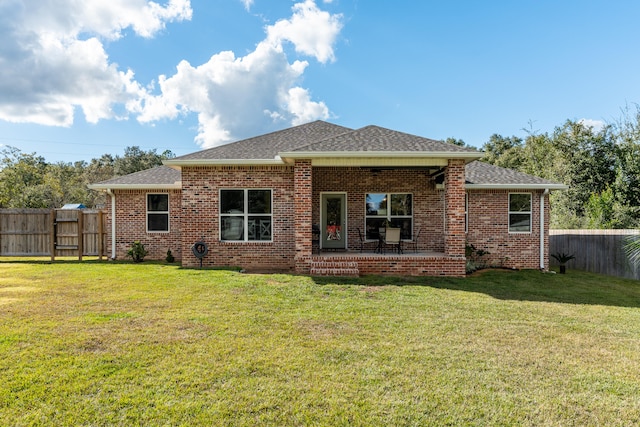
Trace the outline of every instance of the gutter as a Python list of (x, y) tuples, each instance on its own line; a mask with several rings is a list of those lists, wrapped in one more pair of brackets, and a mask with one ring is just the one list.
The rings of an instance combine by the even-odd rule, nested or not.
[(111, 259), (114, 260), (116, 259), (116, 200), (115, 195), (110, 188), (106, 188), (106, 192), (111, 198), (111, 209), (112, 213), (111, 217), (112, 217), (111, 225), (112, 247), (112, 252)]
[(466, 183), (464, 188), (471, 190), (486, 190), (499, 189), (522, 190), (543, 190), (548, 192), (550, 190), (566, 190), (570, 187), (564, 184), (549, 183), (545, 183), (517, 184), (512, 184), (508, 183), (500, 184), (497, 183), (493, 184), (480, 184)]
[(545, 188), (543, 193), (541, 193), (540, 198), (540, 250), (539, 255), (540, 265), (540, 269), (544, 271), (545, 269), (545, 262), (544, 251), (545, 253), (544, 236), (545, 230), (544, 225), (545, 221), (544, 214), (544, 202), (545, 198), (549, 193), (549, 188)]
[(108, 192), (110, 190), (182, 190), (182, 185), (180, 180), (172, 184), (105, 184), (92, 184), (87, 187), (94, 190), (104, 190)]
[(303, 159), (326, 158), (419, 158), (433, 158), (456, 159), (464, 159), (470, 161), (479, 159), (483, 157), (484, 153), (480, 152), (455, 152), (448, 151), (444, 152), (416, 151), (322, 151), (294, 151), (292, 152), (280, 152), (279, 157), (285, 161), (288, 159)]

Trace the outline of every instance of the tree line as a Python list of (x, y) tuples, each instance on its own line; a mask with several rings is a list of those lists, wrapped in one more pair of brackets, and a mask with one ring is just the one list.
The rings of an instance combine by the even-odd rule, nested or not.
[[(551, 132), (543, 133), (528, 129), (525, 137), (492, 135), (482, 148), (485, 153), (483, 161), (569, 185), (568, 191), (554, 191), (551, 196), (552, 211), (551, 228), (640, 228), (640, 107), (634, 111), (626, 108), (618, 121), (596, 128), (579, 121), (568, 120)], [(158, 154), (155, 150), (145, 151), (136, 146), (126, 148), (123, 156), (104, 155), (90, 161), (48, 163), (35, 153), (24, 153), (13, 147), (6, 147), (0, 151), (0, 208), (56, 208), (68, 203), (81, 203), (88, 207), (102, 207), (105, 202), (105, 194), (87, 189), (87, 185), (160, 165), (164, 159), (174, 158), (174, 154), (168, 150)], [(462, 140), (449, 138), (447, 142), (465, 146)]]
[(25, 153), (15, 147), (7, 146), (0, 151), (0, 208), (58, 208), (67, 203), (81, 203), (91, 208), (104, 206), (106, 195), (102, 192), (89, 190), (87, 185), (161, 165), (163, 160), (175, 157), (169, 149), (159, 154), (155, 149), (145, 151), (136, 146), (127, 147), (123, 156), (105, 154), (88, 162), (84, 161), (47, 163), (43, 157), (33, 153)]

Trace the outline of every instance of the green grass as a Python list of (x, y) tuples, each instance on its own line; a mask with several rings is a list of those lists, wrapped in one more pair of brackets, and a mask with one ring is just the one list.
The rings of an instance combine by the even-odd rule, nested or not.
[(4, 260), (0, 264), (0, 421), (1, 425), (110, 425), (355, 426), (388, 425), (555, 425), (632, 425), (640, 423), (640, 282), (570, 271), (566, 276), (533, 272), (488, 271), (464, 279), (371, 277), (356, 279), (323, 279), (289, 275), (249, 275), (230, 271), (188, 270), (174, 265), (78, 262), (40, 263)]

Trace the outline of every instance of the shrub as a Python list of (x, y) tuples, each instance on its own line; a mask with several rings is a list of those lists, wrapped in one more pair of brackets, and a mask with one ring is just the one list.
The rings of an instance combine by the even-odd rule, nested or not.
[(576, 258), (573, 254), (567, 254), (563, 252), (561, 253), (560, 252), (550, 255), (557, 260), (560, 265), (560, 273), (565, 275), (566, 271), (566, 263), (571, 260)]
[(465, 247), (465, 255), (467, 259), (466, 266), (466, 273), (469, 274), (475, 271), (480, 269), (487, 268), (487, 260), (482, 257), (490, 254), (490, 252), (482, 249), (477, 249), (473, 244), (467, 243)]
[(127, 255), (132, 258), (133, 262), (143, 262), (144, 258), (148, 253), (143, 244), (139, 241), (134, 241), (131, 248), (128, 250)]
[(173, 263), (175, 260), (175, 258), (172, 253), (170, 249), (167, 252), (166, 257), (165, 259), (167, 263)]

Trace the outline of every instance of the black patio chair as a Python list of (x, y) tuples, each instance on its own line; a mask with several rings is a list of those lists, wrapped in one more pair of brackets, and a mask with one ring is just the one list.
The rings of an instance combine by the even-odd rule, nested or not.
[(360, 251), (362, 254), (364, 247), (365, 241), (361, 230), (359, 229), (361, 228), (357, 228), (358, 235), (359, 239), (360, 247)]

